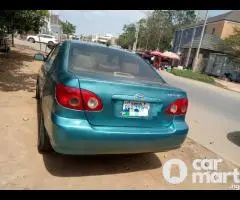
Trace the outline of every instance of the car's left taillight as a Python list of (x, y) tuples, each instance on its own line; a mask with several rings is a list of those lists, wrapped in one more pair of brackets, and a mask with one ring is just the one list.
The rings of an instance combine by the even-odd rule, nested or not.
[(100, 98), (95, 94), (94, 93), (87, 90), (76, 88), (71, 87), (61, 84), (57, 84), (56, 87), (55, 93), (58, 103), (64, 107), (76, 110), (96, 111), (99, 111), (103, 109), (103, 105)]
[(81, 98), (81, 93), (80, 89), (76, 88), (71, 88), (73, 87), (66, 86), (62, 84), (57, 84), (56, 87), (55, 92), (56, 98), (59, 104), (63, 106), (64, 107), (77, 110), (83, 110), (84, 108), (83, 102)]
[(166, 108), (166, 113), (169, 115), (185, 115), (187, 111), (188, 105), (188, 99), (186, 98), (181, 98), (183, 99), (178, 99), (169, 105), (167, 109)]

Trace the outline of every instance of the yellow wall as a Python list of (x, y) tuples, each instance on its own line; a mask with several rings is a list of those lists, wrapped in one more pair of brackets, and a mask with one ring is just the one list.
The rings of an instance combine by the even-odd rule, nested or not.
[(234, 27), (239, 28), (240, 28), (240, 23), (236, 23), (227, 21), (225, 21), (223, 29), (221, 36), (222, 39), (226, 38), (227, 37), (228, 37), (233, 34), (234, 28)]
[[(207, 24), (206, 27), (205, 33), (209, 34), (213, 34), (223, 39), (227, 37), (228, 37), (233, 34), (234, 27), (236, 27), (240, 28), (240, 23), (236, 23), (228, 21), (227, 21), (223, 20), (225, 21), (220, 21)], [(215, 28), (215, 32), (213, 33), (213, 29)]]
[(215, 32), (214, 35), (219, 36), (217, 37), (221, 37), (224, 26), (224, 21), (217, 21), (219, 22), (215, 22), (207, 24), (206, 28), (206, 32), (205, 33), (209, 34), (213, 34), (213, 29), (215, 28)]

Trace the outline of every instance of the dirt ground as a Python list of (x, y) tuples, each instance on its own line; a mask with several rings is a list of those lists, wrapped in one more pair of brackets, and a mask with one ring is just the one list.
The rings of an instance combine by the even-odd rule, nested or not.
[[(180, 149), (167, 152), (154, 154), (154, 153), (135, 155), (85, 156), (65, 156), (55, 153), (44, 155), (39, 154), (36, 147), (37, 141), (37, 105), (35, 97), (35, 84), (36, 78), (41, 62), (33, 61), (34, 50), (26, 48), (22, 46), (15, 46), (8, 55), (0, 54), (0, 131), (1, 136), (0, 145), (0, 188), (5, 189), (229, 189), (233, 181), (229, 179), (227, 184), (193, 184), (190, 175), (187, 178), (184, 182), (178, 185), (173, 185), (166, 182), (162, 174), (162, 167), (165, 162), (171, 158), (178, 158), (183, 160), (188, 166), (189, 174), (193, 171), (192, 162), (195, 159), (208, 159), (218, 158), (220, 157), (188, 138)], [(237, 167), (225, 160), (220, 166), (220, 171), (232, 171)]]

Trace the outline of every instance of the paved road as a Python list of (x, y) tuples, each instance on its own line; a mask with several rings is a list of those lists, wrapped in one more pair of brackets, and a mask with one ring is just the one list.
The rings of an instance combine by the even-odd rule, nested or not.
[(225, 158), (240, 166), (240, 93), (230, 91), (214, 86), (196, 81), (191, 80), (175, 76), (166, 72), (160, 72), (163, 78), (170, 84), (185, 90), (188, 94), (189, 100), (189, 108), (187, 116), (187, 120), (189, 124), (190, 128), (189, 136), (196, 141)]

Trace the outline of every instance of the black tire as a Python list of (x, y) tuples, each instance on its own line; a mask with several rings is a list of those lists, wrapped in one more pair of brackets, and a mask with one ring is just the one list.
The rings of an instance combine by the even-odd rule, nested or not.
[(42, 114), (40, 114), (39, 120), (39, 124), (38, 137), (37, 144), (38, 152), (41, 153), (48, 153), (53, 151), (52, 146), (51, 146), (49, 138), (46, 132), (46, 130), (44, 126)]
[(28, 41), (34, 43), (35, 43), (35, 42), (34, 38), (29, 38)]
[(51, 41), (50, 40), (47, 44), (47, 47), (52, 50), (54, 48), (55, 44)]
[(38, 86), (39, 83), (37, 79), (36, 88), (36, 97), (35, 95), (36, 99), (40, 100), (38, 99), (40, 99), (39, 88), (39, 84)]
[(50, 40), (47, 44), (47, 46), (54, 46), (54, 43), (51, 41)]

